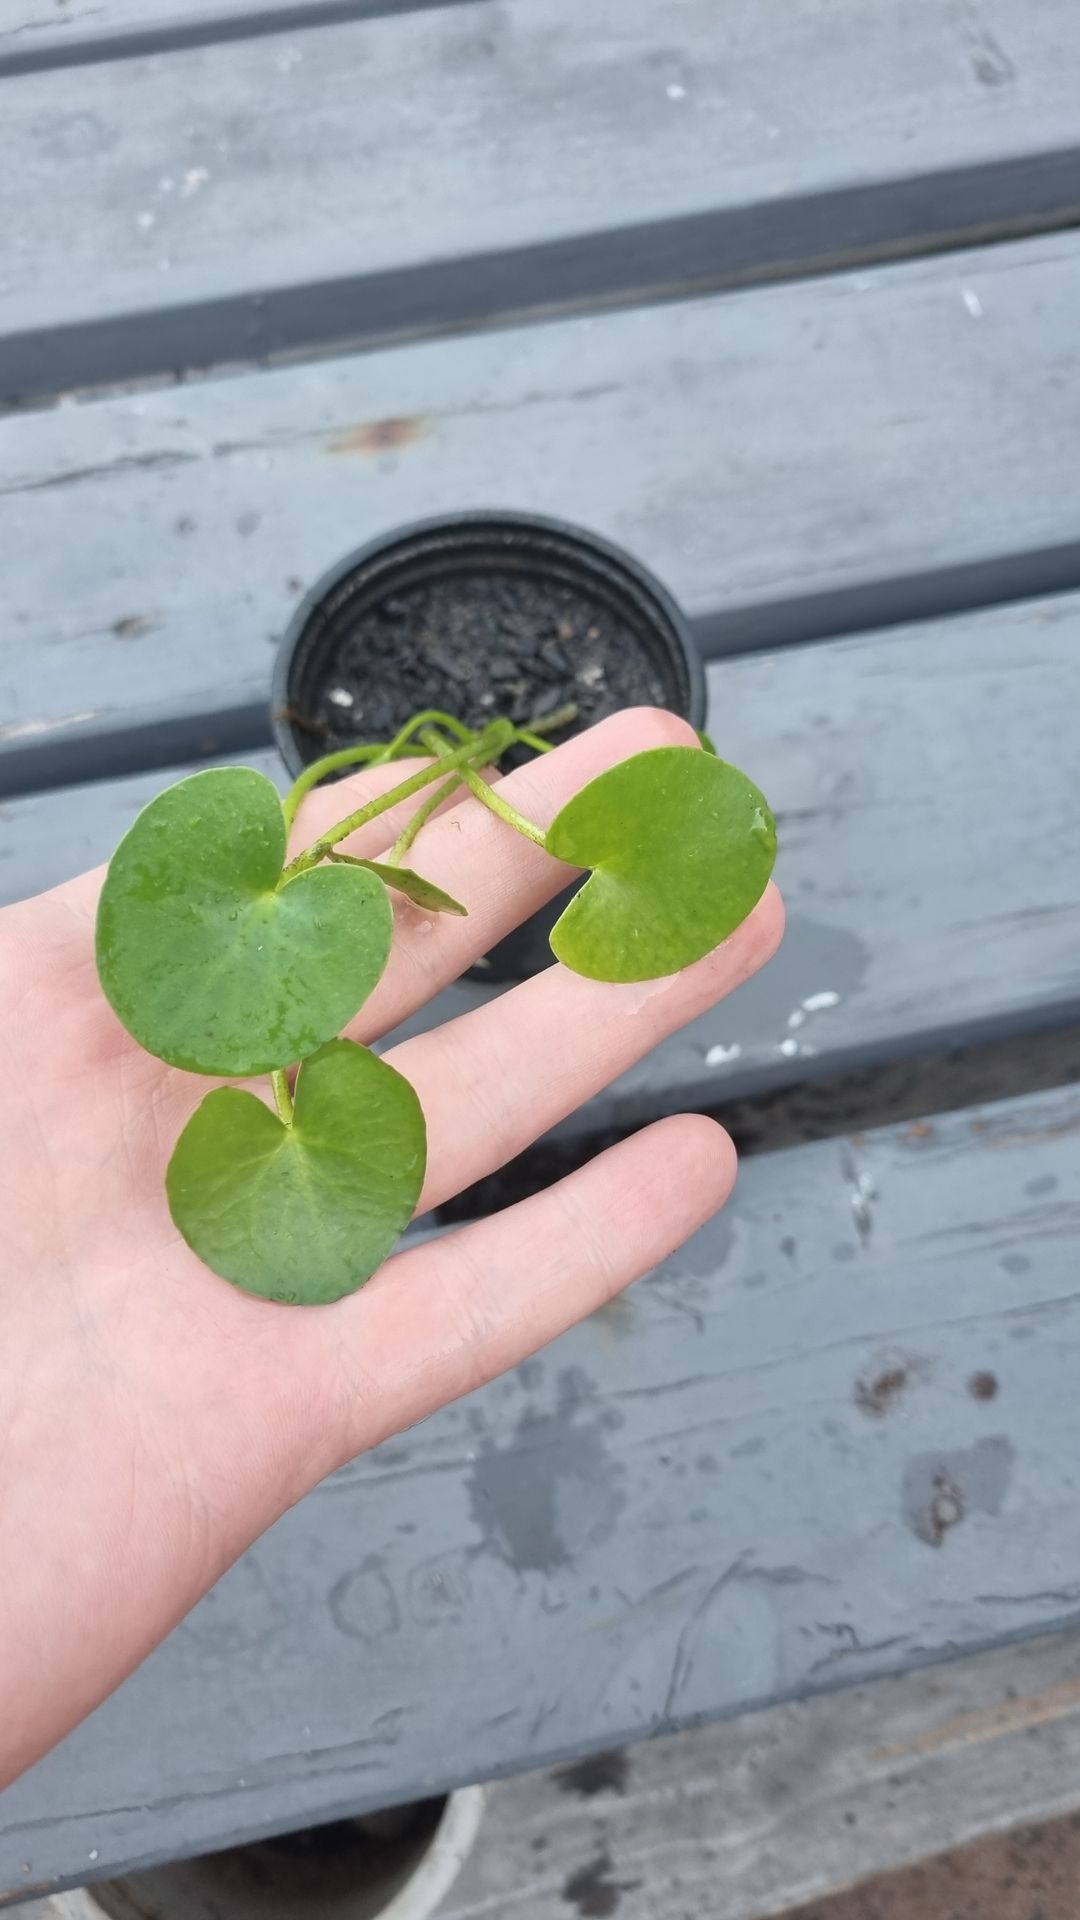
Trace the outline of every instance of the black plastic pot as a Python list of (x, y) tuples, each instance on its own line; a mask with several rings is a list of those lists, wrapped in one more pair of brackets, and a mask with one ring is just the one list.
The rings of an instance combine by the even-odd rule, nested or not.
[[(475, 512), (414, 524), (350, 553), (315, 584), (292, 618), (277, 656), (272, 689), (274, 735), (288, 770), (294, 777), (328, 748), (307, 720), (337, 677), (334, 666), (350, 636), (380, 608), (430, 583), (460, 582), (464, 612), (480, 578), (528, 579), (534, 591), (551, 589), (553, 619), (568, 590), (588, 599), (619, 625), (619, 658), (632, 647), (659, 703), (702, 727), (705, 713), (705, 675), (688, 622), (668, 592), (650, 573), (618, 548), (570, 525), (532, 515)], [(491, 980), (521, 979), (552, 962), (547, 938), (572, 888), (497, 945), (475, 971), (476, 977)], [(402, 692), (401, 706), (388, 716), (387, 737), (421, 705), (415, 686)], [(498, 685), (493, 681), (491, 712), (501, 712)], [(589, 723), (587, 716), (567, 734)], [(361, 725), (353, 737), (367, 737)]]

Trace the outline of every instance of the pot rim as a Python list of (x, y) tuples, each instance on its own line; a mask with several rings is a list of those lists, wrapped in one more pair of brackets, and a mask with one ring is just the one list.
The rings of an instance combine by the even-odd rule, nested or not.
[[(479, 1784), (451, 1791), (444, 1810), (412, 1874), (379, 1912), (376, 1920), (429, 1920), (450, 1891), (475, 1844), (486, 1806), (486, 1789)], [(97, 1899), (94, 1886), (86, 1886), (47, 1897), (39, 1909), (44, 1920), (108, 1920), (108, 1909)]]
[(679, 652), (687, 680), (686, 718), (697, 728), (705, 725), (706, 685), (704, 664), (688, 619), (669, 589), (642, 563), (614, 541), (557, 517), (520, 511), (488, 508), (428, 516), (387, 530), (348, 552), (321, 574), (297, 604), (280, 641), (274, 661), (271, 690), (271, 723), (273, 738), (290, 777), (295, 777), (308, 762), (300, 755), (291, 721), (286, 717), (293, 661), (312, 615), (344, 579), (398, 550), (443, 533), (452, 545), (454, 535), (505, 529), (561, 540), (626, 577), (655, 612), (666, 631), (664, 638)]

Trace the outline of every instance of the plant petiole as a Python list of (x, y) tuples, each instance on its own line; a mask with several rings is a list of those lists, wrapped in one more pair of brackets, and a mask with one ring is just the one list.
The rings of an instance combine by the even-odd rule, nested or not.
[(385, 749), (381, 742), (357, 744), (337, 750), (314, 761), (304, 768), (284, 798), (282, 804), (287, 830), (291, 829), (300, 805), (306, 796), (326, 775), (346, 767), (377, 763), (383, 757)]
[(450, 797), (460, 783), (460, 774), (455, 773), (442, 785), (430, 793), (403, 829), (386, 857), (386, 864), (399, 865), (423, 827), (444, 801)]
[[(500, 796), (479, 774), (471, 764), (461, 768), (459, 777), (473, 794), (501, 819), (521, 834), (541, 846), (545, 845), (545, 834)], [(425, 729), (420, 737), (423, 744), (434, 752), (444, 752), (444, 745), (432, 729)], [(515, 738), (520, 736), (515, 729)]]
[(505, 800), (469, 765), (462, 769), (461, 778), (472, 793), (493, 813), (516, 831), (542, 848), (546, 846), (546, 834)]
[(465, 767), (472, 759), (497, 760), (513, 740), (515, 729), (510, 721), (497, 720), (480, 735), (473, 736), (459, 747), (423, 767), (398, 786), (368, 802), (340, 821), (285, 867), (279, 885), (320, 862), (336, 844), (361, 827), (453, 770)]
[(270, 1075), (278, 1116), (284, 1125), (289, 1126), (293, 1124), (294, 1110), (287, 1077), (285, 1070), (275, 1070)]
[(579, 707), (573, 703), (569, 703), (551, 713), (530, 721), (527, 731), (519, 728), (517, 737), (526, 744), (534, 745), (533, 737), (559, 731), (562, 727), (570, 724), (579, 717)]

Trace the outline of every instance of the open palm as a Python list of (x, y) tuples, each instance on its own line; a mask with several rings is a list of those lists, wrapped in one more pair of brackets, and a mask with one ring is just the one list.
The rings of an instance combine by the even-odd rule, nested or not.
[[(666, 1256), (725, 1200), (734, 1178), (734, 1150), (718, 1125), (694, 1115), (662, 1120), (541, 1194), (501, 1214), (397, 1253), (359, 1294), (326, 1308), (283, 1308), (235, 1291), (204, 1268), (176, 1233), (161, 1181), (173, 1144), (209, 1083), (168, 1068), (136, 1047), (103, 1000), (93, 965), (93, 925), (100, 875), (90, 875), (0, 915), (0, 1028), (5, 1090), (0, 1122), (0, 1567), (0, 1672), (7, 1682), (0, 1724), (0, 1786), (40, 1754), (122, 1679), (264, 1528), (335, 1466), (524, 1358)], [(748, 921), (716, 952), (672, 979), (627, 987), (590, 982), (556, 965), (481, 1008), (387, 1054), (415, 1087), (427, 1117), (429, 1150), (421, 1210), (432, 1208), (509, 1159), (673, 1031), (745, 979), (775, 951), (783, 925), (779, 897), (771, 887)], [(402, 902), (387, 972), (350, 1031), (365, 1043), (394, 1028), (559, 888), (567, 872), (468, 799), (433, 820), (415, 849), (415, 866), (468, 903), (469, 918), (433, 920)], [(541, 825), (594, 773), (646, 747), (694, 742), (691, 730), (668, 714), (642, 710), (617, 716), (502, 782), (504, 794)], [(301, 845), (343, 813), (343, 788), (310, 796), (301, 815)], [(404, 823), (390, 811), (346, 845), (377, 857)], [(349, 780), (347, 805), (401, 781), (402, 762)]]

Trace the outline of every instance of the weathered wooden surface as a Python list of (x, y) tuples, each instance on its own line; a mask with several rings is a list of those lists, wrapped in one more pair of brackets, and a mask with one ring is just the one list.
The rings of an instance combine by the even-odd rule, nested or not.
[[(1073, 15), (1056, 0), (1041, 0), (1021, 17), (995, 0), (951, 9), (945, 16), (933, 0), (915, 0), (898, 13), (857, 0), (846, 0), (842, 17), (807, 0), (784, 7), (734, 0), (726, 19), (732, 58), (747, 59), (752, 49), (762, 50), (766, 28), (772, 33), (772, 62), (736, 73), (747, 89), (750, 75), (763, 87), (790, 85), (788, 65), (800, 51), (809, 63), (828, 56), (843, 30), (849, 38), (851, 61), (870, 46), (869, 35), (889, 33), (889, 40), (875, 43), (875, 50), (900, 67), (893, 89), (886, 89), (882, 76), (869, 70), (863, 77), (867, 88), (879, 87), (887, 110), (897, 111), (897, 93), (917, 76), (926, 90), (954, 85), (957, 96), (948, 103), (953, 119), (962, 108), (961, 83), (1020, 93), (1030, 120), (1018, 132), (1027, 147), (1033, 142), (1032, 111), (1061, 77), (1047, 56), (1056, 42), (1062, 62), (1068, 59)], [(59, 59), (82, 60), (96, 45), (109, 55), (118, 38), (126, 46), (133, 35), (152, 37), (165, 49), (196, 29), (208, 39), (225, 40), (233, 29), (251, 39), (285, 25), (298, 28), (407, 10), (398, 0), (162, 0), (31, 0), (0, 0), (0, 48), (9, 53), (18, 46), (55, 51)], [(1000, 130), (1019, 110), (1015, 97), (992, 110)], [(682, 14), (672, 12), (672, 45), (688, 33)], [(513, 13), (539, 14), (538, 0), (513, 0)], [(632, 12), (627, 7), (607, 22), (613, 37)], [(944, 135), (927, 117), (915, 123), (932, 138)], [(587, 23), (571, 16), (572, 29), (588, 32)], [(920, 114), (927, 105), (923, 99), (912, 102), (912, 114)], [(811, 64), (804, 69), (808, 84), (817, 72)]]
[[(567, 0), (265, 4), (249, 0), (0, 0), (0, 405), (48, 402), (71, 387), (121, 390), (0, 421), (0, 895), (10, 898), (99, 859), (170, 770), (213, 754), (265, 758), (270, 650), (300, 593), (348, 547), (420, 514), (489, 503), (565, 514), (625, 542), (676, 589), (713, 655), (711, 728), (778, 804), (792, 932), (770, 972), (591, 1106), (588, 1127), (1074, 1017), (1080, 1009), (1080, 810), (1070, 729), (1080, 695), (1080, 538), (1077, 518), (1080, 24), (1069, 0), (733, 3), (720, 38), (707, 0), (584, 10)], [(260, 1544), (130, 1684), (0, 1807), (0, 1887), (9, 1894), (562, 1757), (1080, 1619), (1080, 1536), (1075, 1521), (1079, 1093), (1072, 1091), (763, 1158), (747, 1166), (731, 1211), (632, 1296), (533, 1364), (335, 1478)], [(758, 1772), (720, 1851), (686, 1795), (685, 1872), (718, 1916), (815, 1889), (791, 1862), (828, 1807), (834, 1876), (856, 1772), (867, 1825), (887, 1839), (885, 1775), (910, 1782), (910, 1836), (942, 1837), (959, 1748), (856, 1759), (858, 1703), (805, 1735), (801, 1828)], [(632, 1920), (670, 1911), (644, 1869), (652, 1829), (634, 1801), (606, 1803), (597, 1851), (560, 1784), (568, 1818), (526, 1911), (605, 1900), (616, 1879)], [(1065, 1779), (1076, 1714), (1070, 1648), (1033, 1692), (1043, 1728), (1030, 1809), (1046, 1810), (1055, 1740)], [(970, 1781), (971, 1820), (996, 1820), (1030, 1720), (1018, 1706)], [(459, 1893), (459, 1917), (506, 1903), (523, 1882), (514, 1840)], [(1054, 590), (1062, 597), (801, 649), (789, 643)], [(726, 1804), (751, 1766), (742, 1731), (706, 1737), (731, 1755)], [(650, 1755), (633, 1755), (643, 1803), (663, 1797)], [(774, 1705), (769, 1724), (785, 1743), (798, 1716)], [(444, 997), (443, 1015), (483, 997), (474, 985)], [(236, 370), (280, 355), (297, 361), (245, 379)]]
[[(710, 725), (724, 753), (753, 772), (778, 810), (781, 847), (779, 874), (789, 906), (789, 932), (782, 952), (763, 975), (664, 1046), (592, 1104), (574, 1127), (633, 1121), (665, 1105), (711, 1105), (733, 1094), (1004, 1031), (1061, 1021), (1080, 1012), (1080, 790), (1060, 745), (1061, 715), (1080, 709), (1080, 596), (1009, 607), (923, 627), (718, 662), (709, 668)], [(106, 858), (138, 808), (180, 770), (160, 771), (98, 786), (36, 794), (0, 803), (0, 899), (18, 898)], [(468, 982), (443, 995), (412, 1030), (476, 1004), (484, 990)], [(249, 756), (280, 778), (273, 754)]]
[(1080, 237), (1069, 235), (851, 275), (511, 332), (442, 342), (8, 418), (2, 425), (0, 491), (8, 614), (0, 634), (4, 742), (44, 748), (53, 729), (69, 755), (85, 739), (172, 716), (184, 756), (213, 713), (247, 711), (261, 740), (271, 652), (302, 587), (361, 540), (419, 515), (483, 504), (557, 512), (618, 539), (654, 567), (695, 615), (724, 617), (736, 645), (743, 616), (849, 588), (1064, 543), (1079, 561), (1075, 448), (1080, 436), (1080, 345), (1070, 317), (1080, 305)]
[[(1069, 1810), (1080, 1801), (1080, 1634), (1038, 1639), (835, 1693), (780, 1705), (749, 1716), (497, 1783), (490, 1787), (476, 1844), (452, 1890), (437, 1909), (438, 1920), (481, 1920), (494, 1913), (512, 1912), (521, 1920), (560, 1920), (605, 1910), (623, 1920), (754, 1920), (978, 1837)], [(127, 1883), (136, 1901), (172, 1885), (174, 1868)], [(56, 1920), (64, 1910), (46, 1900), (19, 1907), (20, 1920)]]
[(60, 67), (151, 55), (191, 46), (220, 45), (238, 39), (250, 40), (451, 4), (466, 4), (469, 0), (144, 0), (32, 0), (0, 0), (0, 75), (21, 75)]
[(72, 1882), (269, 1829), (617, 1745), (654, 1731), (892, 1672), (1080, 1619), (1080, 1536), (1076, 1524), (1080, 1089), (750, 1161), (729, 1211), (649, 1280), (535, 1361), (337, 1475), (268, 1534), (110, 1703), (5, 1797), (0, 1822), (0, 1887), (12, 1895), (54, 1875)]
[(513, 1912), (517, 1920), (565, 1920), (614, 1888), (619, 1897), (607, 1907), (622, 1920), (758, 1920), (877, 1873), (887, 1872), (986, 1833), (1069, 1810), (1080, 1804), (1080, 1634), (1020, 1644), (930, 1670), (806, 1701), (492, 1787), (477, 1844), (454, 1890), (438, 1910), (440, 1920), (478, 1920), (493, 1913)]
[[(903, 8), (862, 0), (834, 14), (809, 0), (793, 6), (737, 0), (718, 35), (711, 0), (668, 0), (661, 14), (645, 0), (582, 9), (574, 0), (479, 0), (185, 49), (132, 59), (22, 74), (4, 93), (0, 219), (6, 247), (0, 325), (16, 334), (139, 311), (144, 317), (128, 352), (150, 354), (152, 337), (169, 339), (169, 308), (244, 296), (234, 316), (234, 355), (326, 337), (320, 287), (355, 282), (352, 310), (338, 336), (371, 332), (364, 308), (386, 271), (420, 266), (431, 281), (429, 321), (446, 324), (432, 268), (447, 259), (506, 254), (497, 309), (551, 305), (565, 295), (549, 262), (530, 265), (530, 250), (576, 237), (676, 223), (692, 215), (757, 208), (756, 218), (714, 231), (712, 273), (776, 267), (760, 250), (779, 203), (793, 209), (782, 264), (923, 246), (930, 240), (1059, 223), (1080, 204), (1075, 102), (1080, 85), (1080, 22), (1068, 0), (1045, 0), (1021, 14), (1005, 0), (944, 8), (934, 0)], [(0, 66), (73, 53), (84, 34), (153, 33), (157, 22), (128, 0), (1, 0)], [(638, 234), (638, 287), (709, 275), (690, 230), (680, 274), (675, 225), (662, 255)], [(304, 287), (289, 340), (265, 333), (251, 294)], [(103, 376), (99, 365), (80, 373), (74, 340), (53, 390)], [(872, 189), (873, 220), (861, 223), (851, 188)], [(245, 30), (274, 18), (224, 6)], [(801, 205), (840, 195), (823, 223)], [(1048, 188), (1047, 156), (1057, 151), (1065, 166)], [(935, 192), (920, 196), (918, 178), (937, 178)], [(110, 378), (143, 370), (114, 361)], [(230, 358), (225, 332), (210, 357)]]

